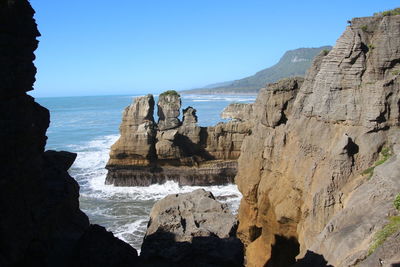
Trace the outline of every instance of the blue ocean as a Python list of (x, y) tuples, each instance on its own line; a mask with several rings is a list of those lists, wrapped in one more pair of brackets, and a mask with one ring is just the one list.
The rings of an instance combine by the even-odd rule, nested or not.
[[(132, 103), (134, 96), (101, 96), (37, 98), (36, 101), (50, 110), (51, 118), (50, 126), (47, 132), (48, 139), (46, 149), (71, 151), (78, 154), (77, 159), (68, 172), (77, 180), (80, 186), (80, 207), (88, 215), (91, 222), (102, 225), (135, 248), (139, 250), (145, 233), (151, 208), (155, 202), (169, 194), (185, 192), (189, 192), (200, 187), (192, 187), (188, 186), (180, 187), (175, 182), (168, 182), (162, 185), (154, 185), (147, 187), (116, 187), (104, 184), (107, 171), (104, 168), (108, 160), (109, 149), (119, 136), (119, 126), (121, 122), (123, 109)], [(225, 107), (232, 102), (247, 103), (255, 102), (255, 95), (231, 95), (183, 95), (182, 100), (182, 109), (191, 106), (196, 108), (200, 126), (211, 126), (223, 121), (219, 115)], [(234, 213), (238, 210), (241, 195), (235, 184), (234, 185), (218, 186), (202, 187), (212, 192), (215, 196), (226, 202)]]

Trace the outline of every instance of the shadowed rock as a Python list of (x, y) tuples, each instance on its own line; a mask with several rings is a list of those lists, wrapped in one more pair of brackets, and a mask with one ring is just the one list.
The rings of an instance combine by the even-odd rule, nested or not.
[[(67, 173), (76, 158), (76, 153), (49, 151), (44, 152), (46, 141), (46, 131), (49, 125), (49, 111), (33, 101), (35, 100), (25, 93), (31, 89), (35, 79), (36, 69), (32, 62), (35, 57), (33, 53), (39, 42), (35, 39), (39, 35), (33, 15), (34, 11), (27, 0), (1, 0), (0, 5), (0, 136), (4, 141), (0, 150), (1, 173), (0, 178), (0, 267), (15, 266), (81, 266), (77, 255), (88, 249), (92, 244), (79, 242), (92, 230), (88, 218), (79, 208), (79, 187), (76, 181)], [(137, 259), (136, 251), (109, 233), (107, 239), (118, 244), (113, 245), (113, 255), (107, 254), (101, 255), (102, 260), (95, 266), (123, 266), (116, 264), (122, 262), (126, 265), (135, 266)], [(98, 247), (92, 250), (93, 259), (105, 250)], [(101, 238), (97, 233), (91, 233), (94, 240)], [(122, 260), (114, 258), (116, 254), (123, 255)]]

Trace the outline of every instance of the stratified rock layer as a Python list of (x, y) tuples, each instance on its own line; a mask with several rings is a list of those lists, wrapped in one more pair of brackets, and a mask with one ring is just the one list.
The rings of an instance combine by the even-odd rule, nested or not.
[(159, 201), (153, 207), (150, 214), (150, 219), (142, 247), (141, 256), (144, 260), (157, 266), (157, 264), (162, 264), (170, 266), (243, 266), (243, 244), (235, 237), (237, 225), (236, 217), (230, 213), (227, 206), (216, 201), (212, 193), (201, 189), (188, 193), (170, 195)]
[[(148, 95), (141, 97), (135, 98), (133, 103), (124, 110), (123, 116), (123, 120), (120, 127), (121, 136), (111, 148), (111, 159), (117, 159), (119, 163), (123, 162), (125, 165), (134, 164), (140, 166), (145, 166), (149, 165), (151, 160), (156, 157), (154, 142), (156, 135), (156, 127), (153, 116), (154, 108), (154, 99), (152, 95)], [(109, 164), (113, 164), (113, 160), (110, 160)]]
[[(34, 11), (27, 0), (2, 1), (0, 3), (0, 105), (0, 136), (4, 141), (0, 150), (1, 173), (0, 178), (0, 266), (136, 266), (137, 254), (135, 250), (99, 226), (90, 226), (88, 218), (79, 208), (79, 186), (67, 171), (76, 158), (76, 154), (67, 152), (45, 151), (46, 138), (45, 134), (49, 124), (49, 112), (34, 101), (26, 92), (32, 90), (36, 69), (32, 63), (38, 42), (36, 38), (39, 34), (33, 17)], [(107, 240), (101, 249), (92, 246), (92, 242), (100, 239)], [(79, 255), (85, 254), (89, 249), (92, 253), (83, 261)], [(98, 261), (98, 254), (105, 250), (110, 251), (100, 257), (105, 261)], [(97, 227), (101, 229), (93, 233), (92, 227)]]
[(179, 94), (161, 94), (157, 105), (158, 107), (158, 112), (157, 112), (159, 119), (158, 124), (158, 128), (160, 131), (172, 129), (176, 128), (181, 124), (178, 118), (180, 114), (181, 100)]
[(226, 119), (230, 119), (242, 121), (251, 119), (253, 110), (252, 109), (253, 104), (243, 103), (233, 103), (224, 108), (224, 109), (221, 114), (221, 118)]
[[(238, 235), (246, 245), (247, 266), (289, 266), (299, 259), (298, 266), (311, 266), (325, 263), (335, 266), (348, 266), (359, 265), (378, 266), (379, 256), (387, 265), (399, 259), (395, 254), (400, 244), (398, 237), (396, 242), (391, 241), (391, 249), (379, 250), (367, 257), (374, 236), (388, 221), (388, 216), (399, 214), (393, 207), (394, 197), (400, 192), (399, 161), (400, 84), (399, 80), (400, 66), (400, 16), (375, 17), (354, 19), (329, 53), (323, 52), (315, 60), (302, 85), (296, 79), (283, 81), (271, 85), (260, 92), (253, 107), (254, 126), (251, 134), (244, 139), (239, 160), (239, 167), (236, 181), (243, 196), (240, 207)], [(375, 168), (371, 179), (361, 173), (372, 165), (389, 150), (392, 155), (385, 163)]]
[(125, 110), (122, 123), (120, 128), (121, 136), (117, 142), (111, 147), (110, 158), (106, 167), (108, 171), (106, 183), (121, 186), (146, 186), (157, 183), (163, 183), (169, 180), (175, 181), (182, 185), (211, 185), (232, 183), (237, 172), (237, 160), (244, 137), (249, 134), (252, 125), (250, 121), (234, 121), (226, 123), (221, 123), (213, 127), (201, 127), (197, 125), (196, 109), (189, 107), (184, 109), (182, 123), (178, 119), (181, 101), (178, 94), (161, 94), (158, 103), (158, 115), (160, 116), (158, 124), (153, 121), (153, 112), (154, 103), (152, 95), (136, 98), (133, 104)]

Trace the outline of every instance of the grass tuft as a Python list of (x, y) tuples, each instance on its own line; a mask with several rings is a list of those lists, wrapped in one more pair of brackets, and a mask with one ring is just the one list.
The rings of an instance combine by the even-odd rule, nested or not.
[(381, 151), (379, 157), (379, 158), (373, 165), (373, 166), (368, 168), (361, 173), (363, 175), (368, 175), (368, 178), (366, 179), (370, 179), (373, 176), (374, 168), (382, 164), (387, 161), (390, 157), (392, 155), (390, 150), (388, 147), (384, 147)]
[(394, 216), (389, 218), (389, 223), (385, 225), (382, 229), (375, 234), (372, 245), (370, 247), (368, 253), (368, 255), (370, 255), (380, 246), (384, 243), (386, 239), (395, 233), (400, 230), (400, 216)]
[(392, 73), (392, 75), (399, 75), (400, 74), (400, 70), (394, 70), (390, 73)]
[(400, 192), (396, 197), (394, 201), (394, 205), (396, 209), (400, 211)]

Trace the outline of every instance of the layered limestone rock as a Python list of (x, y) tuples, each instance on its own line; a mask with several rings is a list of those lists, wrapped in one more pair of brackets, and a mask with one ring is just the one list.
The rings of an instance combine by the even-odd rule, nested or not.
[(235, 121), (219, 124), (213, 127), (201, 127), (197, 125), (197, 119), (196, 110), (191, 107), (184, 109), (182, 123), (178, 117), (180, 113), (181, 101), (180, 97), (174, 90), (161, 94), (157, 105), (158, 109), (159, 121), (156, 125), (153, 118), (154, 101), (152, 96), (141, 97), (134, 100), (133, 104), (125, 110), (122, 123), (120, 128), (121, 136), (111, 149), (109, 162), (107, 164), (108, 173), (106, 183), (121, 186), (146, 186), (156, 183), (163, 183), (169, 180), (175, 181), (182, 185), (208, 185), (232, 183), (237, 171), (237, 160), (244, 137), (250, 133), (251, 121)]
[(221, 118), (226, 119), (230, 119), (242, 121), (251, 119), (253, 110), (252, 109), (253, 104), (243, 103), (232, 103), (225, 108), (221, 114)]
[[(154, 142), (156, 135), (156, 127), (153, 116), (154, 108), (154, 99), (152, 95), (149, 95), (141, 97), (135, 98), (132, 104), (125, 109), (123, 115), (123, 119), (120, 128), (121, 136), (113, 146), (112, 145), (110, 159), (118, 159), (118, 163), (124, 162), (125, 165), (134, 164), (140, 166), (145, 166), (149, 165), (151, 160), (156, 157)], [(109, 165), (114, 165), (113, 160), (110, 160)]]
[(243, 266), (243, 244), (235, 237), (237, 226), (237, 221), (234, 215), (230, 213), (227, 206), (216, 201), (212, 193), (201, 189), (188, 193), (170, 195), (159, 201), (154, 205), (151, 211), (148, 227), (141, 251), (141, 257), (157, 266), (157, 264), (164, 264), (161, 266), (187, 266), (195, 264), (197, 266)]
[(158, 111), (157, 113), (159, 118), (158, 123), (158, 128), (160, 131), (172, 129), (176, 128), (180, 125), (180, 121), (178, 118), (180, 114), (181, 100), (179, 95), (174, 91), (168, 91), (159, 95), (158, 105)]
[[(0, 179), (0, 266), (136, 266), (137, 254), (133, 248), (115, 237), (99, 225), (94, 233), (87, 217), (79, 208), (79, 186), (67, 171), (74, 161), (77, 154), (66, 152), (44, 151), (46, 140), (46, 130), (49, 125), (49, 112), (34, 101), (26, 92), (31, 90), (35, 79), (36, 69), (32, 62), (35, 57), (33, 53), (38, 44), (36, 37), (40, 35), (33, 17), (34, 11), (27, 0), (15, 0), (11, 1), (0, 1), (0, 107), (0, 136), (4, 142), (0, 151), (1, 172)], [(104, 240), (104, 245), (101, 249), (92, 247), (92, 241), (100, 239)], [(98, 254), (106, 250), (110, 252), (101, 256), (104, 261), (98, 261)], [(81, 256), (83, 251), (86, 257), (83, 262)], [(85, 252), (91, 251), (90, 256)]]
[[(253, 107), (254, 126), (243, 142), (236, 181), (243, 196), (240, 207), (238, 236), (246, 243), (247, 266), (288, 266), (295, 263), (297, 257), (299, 266), (310, 266), (323, 263), (335, 266), (379, 266), (378, 258), (387, 264), (396, 262), (400, 239), (390, 241), (393, 246), (383, 252), (378, 249), (374, 253), (370, 250), (375, 234), (387, 224), (390, 216), (399, 215), (393, 207), (393, 198), (400, 192), (399, 161), (400, 83), (399, 79), (400, 67), (400, 16), (375, 17), (353, 19), (330, 53), (323, 52), (316, 58), (303, 83), (297, 79), (287, 80), (270, 86), (260, 92)], [(382, 164), (373, 170), (373, 175), (367, 174), (363, 175), (363, 171), (378, 164)], [(393, 155), (383, 164), (388, 155)]]

